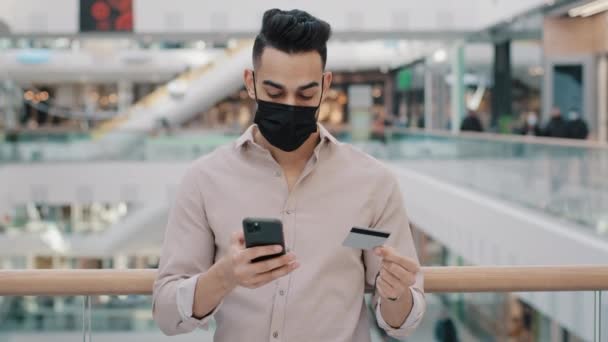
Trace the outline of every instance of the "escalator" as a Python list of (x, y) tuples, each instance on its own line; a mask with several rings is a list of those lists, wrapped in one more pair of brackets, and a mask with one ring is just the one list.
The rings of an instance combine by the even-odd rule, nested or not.
[(179, 124), (205, 108), (210, 107), (242, 86), (242, 70), (250, 64), (251, 52), (249, 43), (243, 43), (232, 49), (226, 49), (225, 54), (219, 57), (214, 61), (201, 67), (186, 72), (165, 85), (158, 88), (140, 101), (134, 104), (126, 113), (106, 122), (94, 131), (93, 137), (99, 139), (114, 131), (125, 132), (150, 132), (160, 120), (166, 120), (172, 124)]

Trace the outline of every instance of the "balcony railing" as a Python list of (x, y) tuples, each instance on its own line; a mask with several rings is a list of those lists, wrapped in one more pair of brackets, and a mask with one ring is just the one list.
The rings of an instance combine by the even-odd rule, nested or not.
[[(127, 333), (158, 333), (152, 320), (149, 296), (151, 292), (156, 273), (155, 269), (119, 270), (0, 270), (0, 297), (5, 296), (5, 304), (9, 304), (11, 299), (18, 299), (24, 296), (38, 296), (27, 300), (31, 311), (23, 313), (10, 324), (9, 320), (2, 320), (2, 310), (0, 310), (0, 333), (22, 333), (62, 331), (71, 331), (75, 334), (82, 326), (83, 338), (90, 340), (92, 331), (99, 335), (96, 340), (111, 341), (115, 338), (112, 334), (104, 335), (108, 331), (121, 331)], [(592, 320), (593, 332), (588, 331), (583, 340), (603, 342), (602, 334), (608, 326), (608, 302), (602, 300), (602, 291), (608, 290), (608, 266), (571, 265), (567, 266), (505, 266), (491, 267), (475, 266), (453, 267), (422, 267), (425, 278), (425, 292), (431, 294), (453, 293), (470, 293), (482, 300), (472, 309), (498, 316), (505, 299), (492, 300), (485, 296), (496, 296), (489, 293), (528, 292), (575, 292), (583, 294), (592, 292), (593, 310), (578, 303), (572, 310)], [(440, 319), (438, 297), (430, 294), (429, 300), (435, 297), (435, 303), (430, 305), (427, 320)], [(427, 323), (420, 336), (413, 336), (414, 340), (426, 340), (432, 336), (432, 329)], [(373, 341), (386, 340), (381, 337), (381, 331), (373, 328), (371, 332)], [(464, 316), (468, 321), (480, 319), (471, 313)], [(52, 297), (56, 299), (54, 308), (45, 305)], [(10, 304), (4, 314), (16, 316), (17, 312), (11, 312)], [(496, 320), (507, 320), (512, 318), (501, 317)], [(430, 313), (435, 304), (435, 315)], [(73, 296), (83, 296), (83, 301)], [(494, 334), (506, 334), (504, 330)]]
[[(547, 292), (570, 291), (601, 291), (608, 290), (608, 266), (505, 266), (497, 267), (468, 266), (464, 267), (422, 267), (425, 279), (425, 293), (503, 292)], [(151, 269), (143, 270), (8, 270), (0, 271), (0, 296), (30, 296), (95, 295), (125, 295), (132, 294), (151, 295), (156, 271)]]

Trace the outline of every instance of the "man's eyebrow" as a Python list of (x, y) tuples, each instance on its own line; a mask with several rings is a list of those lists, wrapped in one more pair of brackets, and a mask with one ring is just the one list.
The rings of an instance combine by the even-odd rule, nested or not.
[(299, 89), (300, 91), (308, 89), (319, 86), (319, 83), (315, 81), (311, 82), (311, 83), (298, 87), (298, 91)]
[(263, 84), (268, 85), (275, 88), (282, 90), (283, 90), (286, 88), (282, 85), (269, 80), (265, 80), (264, 79)]

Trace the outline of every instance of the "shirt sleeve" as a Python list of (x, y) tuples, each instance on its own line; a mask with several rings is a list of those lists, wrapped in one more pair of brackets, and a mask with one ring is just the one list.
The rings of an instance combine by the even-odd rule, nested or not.
[[(385, 245), (395, 248), (400, 255), (411, 258), (418, 263), (418, 259), (401, 191), (398, 182), (390, 172), (386, 177), (377, 195), (378, 214), (373, 223), (372, 228), (390, 232), (390, 236)], [(416, 275), (416, 283), (410, 289), (413, 295), (413, 306), (402, 327), (396, 329), (389, 326), (381, 316), (380, 311), (380, 297), (374, 292), (375, 313), (378, 325), (391, 336), (397, 338), (407, 337), (419, 325), (426, 310), (426, 303), (424, 293), (423, 276), (421, 272)], [(366, 281), (369, 286), (373, 286), (381, 266), (381, 259), (371, 251), (365, 251), (363, 256), (366, 270)]]
[(177, 288), (177, 297), (176, 299), (181, 321), (180, 325), (185, 329), (191, 331), (199, 327), (204, 329), (208, 329), (208, 322), (219, 309), (221, 305), (219, 305), (208, 315), (200, 319), (193, 317), (193, 308), (196, 286), (199, 276), (198, 274), (180, 282)]
[(425, 295), (412, 287), (410, 289), (413, 299), (413, 305), (411, 311), (402, 326), (398, 328), (391, 327), (384, 319), (381, 313), (381, 308), (382, 299), (378, 298), (375, 311), (376, 318), (378, 325), (392, 337), (405, 337), (410, 335), (416, 328), (422, 320), (426, 307)]
[(209, 315), (201, 320), (192, 317), (192, 308), (198, 276), (208, 270), (213, 265), (215, 254), (215, 240), (206, 218), (204, 204), (200, 184), (201, 173), (191, 166), (186, 173), (178, 189), (174, 204), (170, 210), (168, 223), (161, 253), (159, 268), (153, 291), (153, 315), (155, 321), (163, 333), (167, 335), (176, 335), (190, 332), (199, 327), (205, 327), (207, 322), (217, 310), (217, 308)]

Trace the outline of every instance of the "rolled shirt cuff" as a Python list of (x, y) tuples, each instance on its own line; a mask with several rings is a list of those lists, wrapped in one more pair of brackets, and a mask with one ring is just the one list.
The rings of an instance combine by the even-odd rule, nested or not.
[(193, 309), (195, 293), (198, 279), (200, 274), (191, 277), (183, 281), (178, 285), (176, 293), (178, 309), (181, 319), (179, 326), (193, 330), (196, 328), (208, 329), (208, 323), (221, 306), (221, 303), (209, 314), (201, 319), (193, 318)]
[(392, 327), (386, 322), (382, 316), (381, 309), (380, 309), (382, 298), (379, 298), (376, 306), (376, 318), (379, 326), (389, 335), (393, 337), (405, 337), (412, 333), (421, 321), (425, 311), (426, 304), (424, 294), (415, 288), (409, 287), (412, 294), (413, 302), (412, 308), (407, 318), (401, 327), (397, 328)]

